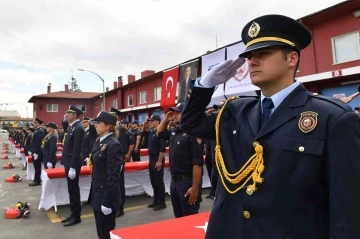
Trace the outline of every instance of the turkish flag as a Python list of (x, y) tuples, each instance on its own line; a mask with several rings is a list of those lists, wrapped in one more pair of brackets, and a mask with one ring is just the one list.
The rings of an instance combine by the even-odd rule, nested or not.
[(169, 70), (163, 72), (162, 87), (161, 101), (160, 104), (161, 108), (166, 112), (171, 107), (175, 106), (176, 95), (178, 79), (179, 77), (179, 67), (176, 67)]
[(136, 226), (121, 229), (117, 229), (110, 232), (111, 239), (164, 239), (168, 238), (175, 239), (182, 239), (186, 238), (197, 239), (204, 239), (207, 228), (208, 220), (211, 212), (206, 212), (202, 213), (184, 217), (173, 219), (157, 222)]

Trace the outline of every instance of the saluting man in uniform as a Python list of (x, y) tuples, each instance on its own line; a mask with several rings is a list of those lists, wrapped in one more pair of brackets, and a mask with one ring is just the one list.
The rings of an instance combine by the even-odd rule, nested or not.
[(67, 116), (69, 124), (63, 147), (61, 164), (65, 166), (65, 174), (67, 177), (67, 181), (70, 203), (70, 208), (71, 212), (70, 216), (66, 218), (61, 221), (65, 227), (75, 225), (81, 222), (81, 208), (80, 193), (79, 182), (80, 170), (82, 165), (81, 150), (81, 146), (84, 135), (84, 131), (80, 123), (79, 117), (83, 112), (71, 104), (67, 112)]
[[(157, 133), (159, 137), (169, 141), (169, 154), (171, 178), (172, 178), (170, 188), (171, 200), (175, 217), (177, 218), (190, 215), (197, 214), (200, 207), (200, 203), (202, 184), (202, 177), (203, 155), (204, 144), (202, 140), (188, 135), (180, 130), (178, 126), (181, 118), (181, 113), (185, 103), (180, 103), (175, 107), (171, 107), (164, 119), (159, 126), (156, 133)], [(167, 130), (167, 126), (171, 120), (176, 127), (174, 130)]]
[[(359, 222), (360, 208), (360, 190), (355, 186), (360, 180), (360, 120), (348, 105), (337, 99), (320, 96), (307, 91), (302, 84), (294, 79), (300, 59), (300, 51), (311, 43), (311, 34), (304, 26), (295, 20), (281, 15), (266, 15), (250, 21), (242, 30), (242, 39), (246, 47), (239, 58), (228, 60), (214, 67), (202, 78), (195, 81), (193, 88), (189, 90), (188, 99), (181, 120), (181, 130), (195, 137), (211, 139), (216, 139), (216, 160), (220, 182), (217, 187), (215, 200), (207, 227), (206, 238), (211, 239), (225, 238), (230, 239), (293, 239), (297, 238), (336, 239), (353, 239), (360, 238)], [(224, 83), (236, 74), (236, 70), (243, 64), (244, 58), (248, 59), (251, 82), (261, 89), (261, 97), (230, 98), (219, 112), (208, 115), (203, 114), (210, 101), (216, 85)]]
[(33, 162), (35, 173), (33, 182), (29, 183), (29, 186), (36, 186), (41, 185), (41, 178), (42, 162), (43, 154), (41, 149), (42, 141), (45, 136), (45, 134), (42, 128), (42, 125), (43, 121), (37, 118), (36, 117), (34, 121), (34, 125), (35, 131), (31, 142), (31, 146), (29, 152), (28, 150), (28, 154), (33, 156)]

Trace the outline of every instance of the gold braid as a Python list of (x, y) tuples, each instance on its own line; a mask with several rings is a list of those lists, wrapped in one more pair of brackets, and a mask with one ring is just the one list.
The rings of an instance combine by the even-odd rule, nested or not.
[[(243, 188), (247, 187), (246, 191), (248, 195), (252, 195), (256, 190), (256, 184), (264, 182), (262, 177), (261, 179), (261, 175), (264, 171), (263, 147), (257, 142), (252, 143), (255, 150), (255, 154), (248, 160), (240, 170), (233, 174), (229, 173), (227, 169), (221, 152), (220, 139), (220, 125), (221, 117), (227, 104), (233, 100), (237, 99), (239, 97), (230, 97), (224, 104), (220, 110), (217, 117), (216, 122), (215, 128), (216, 134), (216, 145), (215, 152), (216, 164), (220, 177), (221, 181), (228, 193), (234, 194)], [(239, 184), (244, 180), (245, 180), (241, 185), (234, 190), (230, 190), (226, 184), (224, 178), (230, 183), (234, 185)], [(246, 186), (251, 179), (254, 181), (250, 186)]]
[[(89, 157), (89, 158), (87, 162), (87, 166), (89, 167), (91, 173), (92, 173), (93, 167), (92, 159), (92, 155), (90, 152)], [(100, 138), (102, 136), (98, 136), (95, 142), (97, 142)]]

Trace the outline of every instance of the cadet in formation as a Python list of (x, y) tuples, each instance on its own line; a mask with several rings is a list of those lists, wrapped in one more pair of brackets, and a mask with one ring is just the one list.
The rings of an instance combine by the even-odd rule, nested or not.
[[(300, 51), (311, 43), (312, 37), (308, 29), (294, 19), (279, 15), (267, 15), (251, 20), (242, 31), (242, 39), (246, 47), (238, 58), (227, 60), (211, 69), (204, 77), (197, 79), (189, 92), (180, 127), (183, 132), (198, 138), (216, 139), (216, 161), (220, 180), (216, 192), (216, 197), (207, 228), (206, 239), (226, 238), (231, 239), (298, 239), (356, 239), (360, 238), (360, 229), (358, 217), (360, 213), (360, 192), (356, 186), (360, 179), (360, 120), (348, 105), (336, 99), (321, 96), (307, 91), (303, 85), (294, 79), (300, 61)], [(203, 114), (211, 99), (215, 86), (224, 83), (233, 77), (246, 58), (248, 62), (251, 82), (261, 89), (261, 97), (230, 98), (222, 107), (219, 112), (208, 115)]]

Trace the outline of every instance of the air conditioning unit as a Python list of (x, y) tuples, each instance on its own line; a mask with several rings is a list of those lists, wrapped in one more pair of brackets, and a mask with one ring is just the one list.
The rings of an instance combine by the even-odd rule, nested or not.
[(353, 12), (353, 15), (355, 18), (359, 18), (360, 16), (360, 10), (357, 10)]

